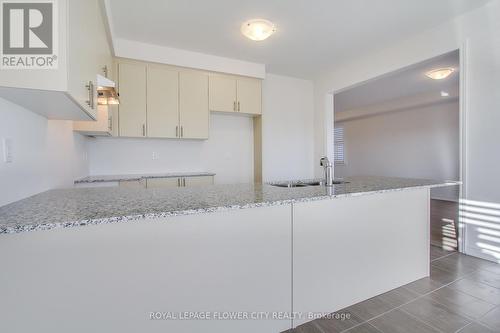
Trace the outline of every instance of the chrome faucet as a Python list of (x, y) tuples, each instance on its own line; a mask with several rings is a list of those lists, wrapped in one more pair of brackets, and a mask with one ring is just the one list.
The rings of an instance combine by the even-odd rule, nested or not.
[(323, 166), (325, 174), (325, 186), (333, 186), (333, 166), (332, 164), (327, 157), (322, 157), (320, 160), (320, 166)]

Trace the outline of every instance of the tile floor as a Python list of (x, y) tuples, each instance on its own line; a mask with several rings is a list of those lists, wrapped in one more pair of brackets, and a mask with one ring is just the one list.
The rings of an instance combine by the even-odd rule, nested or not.
[(500, 265), (454, 252), (449, 252), (431, 245), (431, 272), (430, 276), (341, 310), (336, 313), (350, 314), (350, 319), (319, 319), (302, 325), (286, 333), (335, 333), (339, 332), (354, 333), (422, 333), (429, 332), (446, 333), (450, 332), (471, 333), (479, 333), (500, 332)]

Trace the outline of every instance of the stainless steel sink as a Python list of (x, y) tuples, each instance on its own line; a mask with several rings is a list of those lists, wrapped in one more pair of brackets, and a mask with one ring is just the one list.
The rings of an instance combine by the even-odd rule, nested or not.
[[(299, 181), (295, 182), (287, 182), (271, 184), (270, 185), (278, 187), (287, 188), (307, 187), (312, 186), (324, 186), (324, 181)], [(339, 179), (335, 180), (334, 180), (333, 184), (336, 185), (343, 184), (349, 182)]]
[(324, 185), (324, 182), (316, 181), (314, 182), (307, 182), (303, 183), (306, 184), (308, 186), (319, 186)]
[(279, 187), (288, 188), (305, 187), (310, 185), (308, 185), (300, 183), (280, 183), (278, 184), (270, 184), (273, 186)]
[[(313, 182), (306, 182), (302, 183), (308, 186), (321, 186), (325, 185), (325, 182), (321, 181), (315, 181)], [(343, 180), (337, 179), (338, 180), (333, 180), (333, 184), (336, 185), (342, 184), (349, 183), (349, 182)]]
[[(333, 184), (336, 185), (345, 184), (350, 182), (339, 179), (336, 179), (338, 180), (333, 180)], [(321, 181), (322, 182), (315, 182), (305, 183), (309, 186), (313, 186), (324, 185), (325, 183)]]

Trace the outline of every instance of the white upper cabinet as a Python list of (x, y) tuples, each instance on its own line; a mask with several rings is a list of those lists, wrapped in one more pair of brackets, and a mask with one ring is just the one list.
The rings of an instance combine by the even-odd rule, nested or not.
[(261, 103), (261, 81), (256, 79), (246, 79), (242, 78), (237, 80), (237, 93), (238, 97), (237, 108), (238, 112), (249, 114), (258, 115), (262, 114)]
[(209, 81), (209, 88), (210, 92), (209, 97), (209, 101), (210, 111), (227, 112), (236, 112), (253, 115), (259, 115), (262, 113), (261, 102), (261, 80), (220, 74), (211, 74)]
[(167, 65), (149, 63), (138, 61), (118, 58), (117, 63), (117, 77), (120, 102), (118, 109), (118, 136), (129, 137), (171, 138), (184, 139), (209, 139), (208, 73), (201, 71), (189, 70)]
[(194, 139), (208, 139), (209, 133), (208, 78), (207, 73), (192, 71), (180, 72), (179, 92), (180, 96), (180, 137)]
[[(99, 74), (105, 76), (109, 75), (112, 68), (112, 58), (106, 32), (104, 13), (102, 11), (98, 0), (70, 0), (68, 9), (68, 55), (67, 59), (68, 63), (67, 69), (68, 81), (67, 90), (69, 94), (78, 104), (78, 105), (91, 113), (95, 113), (97, 102), (96, 97), (96, 75)], [(89, 100), (89, 94), (95, 95)], [(93, 86), (91, 91), (89, 91), (89, 85)]]
[(120, 97), (119, 112), (119, 132), (120, 136), (129, 137), (143, 137), (147, 136), (147, 130), (146, 123), (147, 119), (146, 102), (147, 98), (146, 91), (146, 72), (147, 68), (146, 64), (138, 63), (129, 63), (126, 62), (118, 64), (118, 74), (119, 82), (118, 89)]
[(236, 91), (237, 87), (236, 78), (229, 76), (211, 75), (209, 79), (209, 103), (211, 111), (230, 112), (237, 112), (237, 100)]
[[(112, 112), (111, 127), (114, 136), (118, 127), (118, 136), (131, 137), (165, 138), (180, 139), (198, 139), (203, 140), (209, 138), (210, 110), (214, 111), (240, 113), (250, 115), (261, 115), (261, 80), (230, 75), (212, 73), (168, 65), (121, 58), (117, 58), (115, 62), (115, 69), (120, 101), (117, 114)], [(117, 126), (113, 126), (117, 120)]]
[(179, 72), (171, 69), (165, 66), (155, 65), (149, 64), (147, 74), (147, 133), (148, 137), (168, 138), (177, 138), (179, 134)]
[(103, 74), (104, 66), (111, 70), (112, 59), (104, 21), (104, 15), (99, 0), (59, 0), (54, 2), (56, 10), (54, 19), (56, 28), (54, 37), (56, 42), (54, 43), (57, 59), (57, 67), (48, 69), (0, 69), (0, 97), (4, 98), (51, 119), (86, 120), (93, 120), (97, 118), (96, 80), (96, 74)]

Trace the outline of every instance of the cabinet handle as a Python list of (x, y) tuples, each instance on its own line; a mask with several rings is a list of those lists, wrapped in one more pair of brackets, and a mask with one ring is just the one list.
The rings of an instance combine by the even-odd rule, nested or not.
[(143, 136), (146, 136), (146, 128), (144, 123), (142, 126), (142, 132)]
[(106, 78), (108, 77), (108, 69), (107, 65), (105, 65), (101, 68), (103, 73)]
[(186, 180), (187, 179), (183, 178), (183, 187), (187, 186), (186, 185)]
[(179, 126), (176, 126), (176, 137), (179, 137)]
[(182, 139), (183, 135), (183, 126), (181, 126), (181, 130), (180, 134), (181, 132), (180, 136)]
[(240, 110), (240, 102), (238, 100), (238, 113)]
[(108, 120), (108, 127), (111, 132), (113, 129), (113, 122), (111, 117), (109, 117)]
[(179, 177), (177, 183), (178, 183), (178, 187), (182, 186), (180, 184), (181, 180)]
[(88, 100), (85, 102), (91, 107), (89, 108), (94, 109), (94, 95), (93, 90), (94, 92), (94, 86), (92, 81), (89, 81), (86, 87), (88, 91)]
[(233, 106), (233, 111), (237, 111), (236, 104), (238, 102), (234, 101)]

